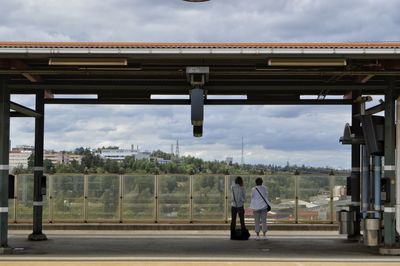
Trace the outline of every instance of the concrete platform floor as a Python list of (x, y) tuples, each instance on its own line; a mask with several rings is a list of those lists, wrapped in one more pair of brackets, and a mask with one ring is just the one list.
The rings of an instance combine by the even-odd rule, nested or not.
[(362, 244), (347, 241), (345, 237), (331, 231), (309, 231), (305, 232), (293, 231), (270, 231), (268, 240), (256, 241), (253, 237), (248, 241), (230, 241), (228, 232), (224, 231), (44, 231), (50, 240), (39, 242), (33, 242), (26, 240), (30, 231), (9, 231), (9, 244), (14, 250), (14, 255), (0, 255), (0, 265), (56, 265), (60, 266), (69, 265), (258, 265), (262, 264), (277, 265), (400, 265), (400, 257), (390, 257), (378, 255), (378, 248), (367, 247)]

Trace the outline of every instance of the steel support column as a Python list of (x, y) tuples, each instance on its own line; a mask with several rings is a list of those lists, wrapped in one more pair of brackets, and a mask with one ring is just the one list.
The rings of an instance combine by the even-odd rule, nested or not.
[[(348, 237), (349, 240), (359, 240), (361, 236), (360, 233), (360, 169), (360, 144), (353, 144), (351, 147), (352, 166), (351, 177), (351, 200), (350, 211), (354, 213), (354, 234), (349, 234)], [(361, 108), (361, 104), (358, 102), (352, 104), (352, 127), (355, 132), (361, 132), (360, 121), (357, 116), (360, 112)], [(362, 94), (359, 92), (353, 91), (353, 100), (357, 99)]]
[(35, 132), (34, 175), (34, 186), (33, 209), (33, 232), (28, 239), (36, 241), (47, 240), (46, 235), (42, 233), (42, 228), (43, 200), (41, 182), (43, 175), (43, 161), (44, 139), (44, 91), (42, 90), (36, 93), (36, 112), (42, 116), (35, 118)]
[(395, 134), (395, 98), (392, 86), (390, 86), (385, 93), (385, 136), (384, 157), (384, 176), (390, 178), (390, 200), (385, 205), (383, 218), (384, 220), (384, 243), (385, 247), (392, 247), (395, 243), (395, 215), (394, 211), (395, 201), (395, 151), (396, 144)]
[(9, 253), (7, 252), (11, 250), (8, 246), (8, 186), (9, 164), (9, 145), (10, 107), (10, 93), (9, 89), (5, 86), (5, 82), (2, 80), (0, 80), (0, 254)]

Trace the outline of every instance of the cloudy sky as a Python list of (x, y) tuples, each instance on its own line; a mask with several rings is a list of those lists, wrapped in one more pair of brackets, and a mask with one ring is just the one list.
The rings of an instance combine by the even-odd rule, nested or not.
[[(315, 42), (370, 41), (399, 41), (400, 15), (400, 1), (358, 0), (315, 1), (307, 0), (215, 0), (205, 3), (193, 4), (178, 0), (73, 0), (65, 1), (43, 0), (0, 0), (1, 11), (0, 22), (0, 41), (156, 41), (179, 42)], [(179, 139), (181, 154), (189, 154), (208, 159), (224, 160), (228, 156), (240, 161), (242, 135), (245, 143), (245, 162), (252, 163), (299, 164), (350, 168), (350, 156), (349, 147), (339, 145), (338, 140), (342, 133), (344, 124), (350, 120), (350, 107), (331, 106), (248, 106), (244, 107), (206, 106), (204, 134), (202, 139), (192, 137), (189, 108), (180, 106), (69, 106), (53, 105), (46, 107), (45, 134), (45, 149), (68, 150), (81, 146), (92, 148), (111, 145), (127, 148), (132, 144), (139, 145), (142, 150), (160, 149), (166, 151)], [(12, 146), (23, 144), (33, 145), (33, 119), (14, 118), (11, 123)], [(30, 105), (34, 102), (32, 97), (13, 97), (15, 101)]]

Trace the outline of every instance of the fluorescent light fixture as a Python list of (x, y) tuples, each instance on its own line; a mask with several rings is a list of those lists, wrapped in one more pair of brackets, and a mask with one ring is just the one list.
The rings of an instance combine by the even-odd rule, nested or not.
[(271, 66), (346, 66), (347, 64), (346, 59), (338, 59), (334, 58), (330, 59), (312, 58), (308, 59), (298, 58), (274, 58), (268, 60), (268, 65)]
[(182, 1), (191, 2), (206, 2), (210, 0), (184, 0)]
[(150, 98), (153, 100), (161, 100), (159, 99), (166, 100), (164, 99), (170, 100), (174, 100), (178, 99), (189, 100), (189, 95), (168, 95), (156, 94), (152, 94)]
[(50, 58), (49, 61), (49, 65), (58, 66), (127, 66), (128, 62), (127, 63), (127, 59), (123, 58)]
[(207, 95), (207, 99), (218, 100), (247, 100), (247, 95)]
[(54, 97), (54, 99), (98, 99), (98, 95), (96, 94), (81, 94), (77, 95), (69, 94), (55, 94)]
[(143, 69), (139, 66), (135, 67), (128, 67), (124, 68), (120, 67), (79, 67), (79, 71), (80, 70), (94, 71), (92, 70), (100, 71), (138, 71)]

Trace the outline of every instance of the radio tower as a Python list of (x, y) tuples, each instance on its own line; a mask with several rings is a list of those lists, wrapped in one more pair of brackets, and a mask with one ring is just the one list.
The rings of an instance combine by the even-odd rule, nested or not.
[(179, 157), (179, 140), (176, 140), (176, 154), (175, 154), (178, 159)]
[(244, 146), (243, 135), (242, 137), (242, 142), (241, 157), (241, 165), (245, 164), (244, 163)]

